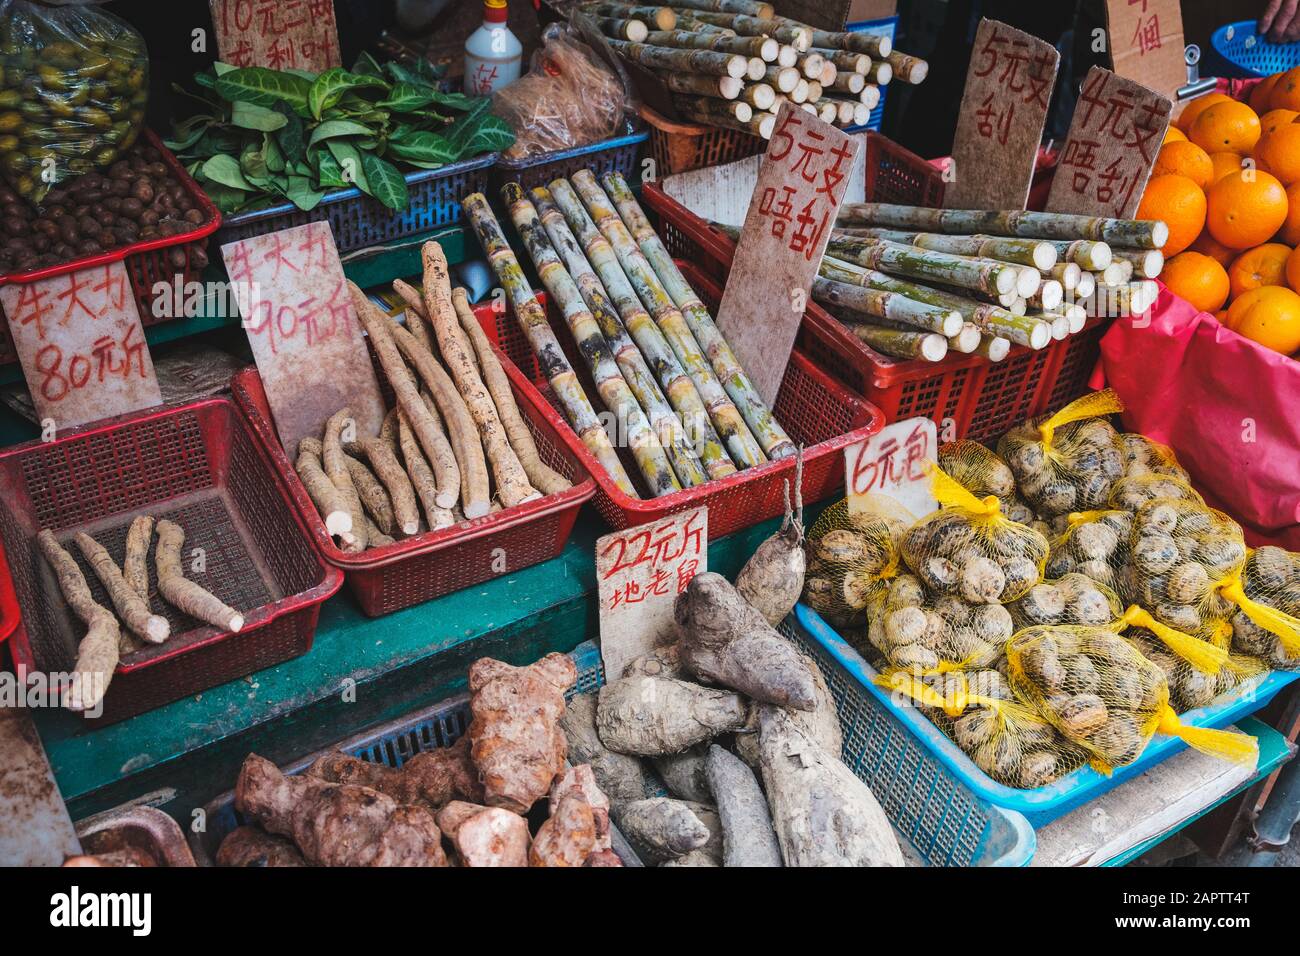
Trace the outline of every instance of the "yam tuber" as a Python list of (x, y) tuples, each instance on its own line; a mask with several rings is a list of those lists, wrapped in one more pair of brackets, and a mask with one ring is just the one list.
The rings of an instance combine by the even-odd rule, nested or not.
[(127, 582), (143, 601), (148, 602), (150, 595), (147, 559), (153, 533), (154, 521), (153, 516), (141, 515), (133, 519), (128, 531), (122, 572)]
[[(384, 487), (393, 512), (394, 532), (410, 537), (419, 531), (420, 515), (415, 491), (410, 478), (394, 451), (397, 446), (396, 439), (391, 443), (382, 432), (379, 437), (361, 439), (356, 446), (357, 451), (366, 457), (375, 475)], [(396, 415), (391, 418), (396, 429)], [(385, 428), (390, 420), (385, 418)]]
[(653, 766), (671, 795), (677, 798), (707, 803), (713, 799), (708, 783), (705, 762), (708, 747), (701, 743), (679, 754), (662, 755), (652, 758)]
[(62, 700), (69, 710), (81, 712), (94, 709), (101, 703), (119, 659), (120, 626), (112, 613), (94, 601), (85, 578), (71, 555), (59, 545), (51, 531), (44, 529), (37, 536), (38, 547), (54, 572), (61, 592), (74, 613), (88, 628), (78, 646), (77, 659), (74, 665), (71, 686)]
[(540, 827), (529, 851), (529, 865), (535, 867), (583, 867), (588, 857), (596, 850), (597, 835), (593, 809), (581, 795), (567, 794), (561, 797), (556, 808)]
[(251, 753), (241, 768), (235, 791), (235, 809), (259, 822), (268, 832), (290, 837), (309, 863), (325, 866), (447, 866), (441, 844), (441, 835), (431, 811), (424, 807), (399, 805), (389, 796), (362, 786), (329, 783), (308, 775), (286, 776), (270, 761)]
[(180, 526), (168, 520), (160, 520), (157, 524), (158, 539), (155, 550), (155, 563), (157, 570), (159, 592), (166, 601), (191, 617), (233, 632), (237, 632), (244, 626), (244, 616), (196, 583), (185, 578), (182, 570), (181, 555), (185, 534)]
[(341, 752), (328, 754), (316, 760), (306, 772), (313, 777), (334, 783), (364, 786), (388, 795), (401, 805), (427, 805), (435, 810), (454, 800), (479, 801), (483, 800), (483, 789), (477, 778), (477, 772), (469, 760), (469, 740), (463, 735), (454, 745), (418, 753), (406, 760), (399, 769), (357, 758)]
[(657, 677), (666, 677), (683, 680), (689, 679), (681, 660), (679, 648), (675, 643), (655, 648), (649, 653), (636, 657), (625, 666), (622, 677), (640, 676)]
[(675, 618), (682, 630), (680, 645), (682, 658), (688, 669), (700, 679), (737, 690), (755, 700), (806, 711), (815, 708), (816, 698), (813, 680), (794, 646), (773, 630), (761, 612), (748, 603), (724, 577), (712, 572), (705, 572), (695, 576), (675, 604)]
[[(365, 463), (351, 455), (345, 454), (344, 459), (351, 481), (365, 512), (373, 522), (373, 526), (377, 528), (386, 536), (391, 536), (397, 528), (395, 518), (393, 504), (385, 487), (379, 479)], [(372, 522), (367, 522), (367, 545), (373, 547), (374, 543), (369, 540), (369, 527)]]
[(710, 839), (710, 831), (686, 802), (665, 797), (656, 797), (624, 805), (618, 809), (618, 821), (620, 828), (642, 857), (652, 863), (661, 864), (704, 847)]
[[(816, 689), (817, 704), (812, 711), (788, 711), (796, 726), (817, 743), (829, 754), (839, 757), (842, 753), (843, 739), (837, 709), (830, 689), (820, 669), (814, 660), (805, 654), (800, 656), (813, 678)], [(757, 768), (760, 764), (758, 740), (757, 709), (752, 715), (747, 732), (736, 735), (735, 748), (736, 754), (751, 767)]]
[(530, 836), (527, 821), (522, 817), (507, 810), (487, 807), (460, 801), (454, 801), (437, 814), (436, 820), (445, 837), (452, 841), (461, 865), (468, 867), (525, 867), (529, 865)]
[(227, 835), (218, 849), (215, 861), (218, 867), (305, 867), (309, 865), (292, 841), (280, 836), (267, 833), (258, 827), (245, 825), (238, 827)]
[(129, 584), (108, 552), (91, 537), (80, 531), (75, 538), (79, 549), (103, 586), (122, 621), (132, 632), (150, 643), (162, 643), (170, 634), (170, 625), (166, 618), (152, 613), (146, 601)]
[(565, 735), (570, 759), (590, 765), (596, 783), (612, 802), (618, 804), (640, 800), (656, 795), (660, 790), (639, 758), (609, 750), (601, 740), (596, 727), (597, 695), (594, 691), (577, 695), (569, 702), (560, 720), (561, 727)]
[(869, 788), (835, 756), (829, 754), (795, 725), (793, 718), (782, 709), (768, 705), (759, 710), (761, 772), (783, 858), (787, 866), (804, 867), (835, 866), (904, 866), (904, 859), (887, 817)]
[(345, 551), (359, 552), (365, 550), (368, 543), (361, 499), (346, 463), (347, 458), (342, 449), (342, 434), (345, 429), (350, 431), (356, 428), (349, 408), (344, 408), (337, 412), (326, 421), (322, 441), (321, 458), (325, 474), (339, 492), (345, 502), (352, 521), (351, 540), (345, 539)]
[(791, 508), (789, 483), (784, 485), (786, 503), (785, 516), (781, 527), (775, 534), (763, 541), (743, 567), (736, 578), (735, 587), (740, 596), (761, 613), (770, 625), (775, 627), (792, 611), (803, 590), (807, 563), (804, 546), (801, 491), (802, 471), (802, 451), (796, 464), (795, 487), (795, 508)]
[(596, 719), (600, 739), (609, 749), (622, 753), (641, 756), (656, 756), (680, 752), (723, 733), (741, 729), (747, 721), (748, 703), (737, 694), (669, 678), (631, 677), (611, 682), (600, 688)]
[(315, 440), (302, 439), (299, 443), (295, 465), (295, 469), (309, 496), (315, 505), (331, 537), (341, 538), (346, 546), (355, 540), (352, 531), (352, 513), (346, 498), (325, 474)]
[(438, 479), (425, 458), (422, 448), (404, 412), (399, 412), (397, 419), (399, 446), (415, 493), (425, 511), (426, 519), (431, 530), (438, 530), (453, 525), (456, 521), (452, 511), (439, 505)]
[(565, 709), (565, 692), (574, 684), (577, 674), (572, 658), (554, 652), (526, 667), (517, 667), (489, 658), (481, 658), (469, 670), (470, 707), (473, 718), (468, 733), (471, 743), (471, 758), (484, 785), (485, 804), (524, 813), (549, 791), (556, 776), (563, 771), (568, 747), (558, 722)]
[(778, 839), (773, 826), (766, 799), (753, 772), (741, 759), (716, 745), (711, 745), (706, 760), (706, 770), (709, 787), (715, 798), (723, 832), (724, 852), (724, 865), (731, 867), (781, 867), (783, 863)]

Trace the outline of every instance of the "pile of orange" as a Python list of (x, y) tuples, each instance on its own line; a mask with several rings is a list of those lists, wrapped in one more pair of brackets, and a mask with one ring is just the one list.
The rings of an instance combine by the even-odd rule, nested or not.
[(1300, 359), (1300, 202), (1300, 67), (1263, 79), (1243, 103), (1218, 92), (1190, 101), (1168, 130), (1137, 213), (1139, 219), (1161, 219), (1169, 225), (1169, 241), (1163, 249), (1167, 259), (1161, 278), (1173, 291), (1201, 310), (1210, 312), (1231, 329), (1267, 347)]

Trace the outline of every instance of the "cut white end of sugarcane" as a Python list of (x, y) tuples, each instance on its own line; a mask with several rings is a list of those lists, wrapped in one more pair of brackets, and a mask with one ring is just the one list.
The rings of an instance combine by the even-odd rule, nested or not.
[(842, 125), (849, 125), (853, 124), (855, 116), (855, 107), (859, 107), (863, 104), (842, 100), (836, 101), (829, 101), (835, 104), (838, 122)]
[(733, 116), (739, 121), (743, 123), (749, 122), (753, 115), (753, 108), (746, 102), (738, 100), (730, 103), (730, 110)]
[(1135, 268), (1134, 262), (1129, 259), (1122, 257), (1116, 257), (1109, 268), (1118, 267), (1120, 279), (1119, 283), (1126, 283), (1134, 278)]
[(982, 334), (979, 328), (971, 323), (963, 323), (955, 335), (950, 335), (948, 340), (950, 349), (961, 353), (968, 354), (975, 352), (981, 342)]
[(891, 65), (885, 62), (879, 62), (873, 64), (871, 72), (876, 83), (880, 86), (884, 86), (889, 84), (893, 77), (893, 69)]
[(1053, 339), (1053, 333), (1051, 325), (1047, 322), (1043, 321), (1039, 321), (1029, 332), (1029, 347), (1036, 350), (1046, 347)]
[(643, 42), (646, 38), (649, 31), (647, 25), (642, 21), (633, 19), (626, 21), (624, 28), (625, 38), (634, 42)]
[(1086, 310), (1080, 305), (1076, 303), (1063, 305), (1061, 312), (1066, 318), (1069, 324), (1069, 334), (1075, 334), (1082, 330), (1086, 323), (1087, 317)]
[(1059, 254), (1055, 247), (1047, 243), (1041, 243), (1033, 248), (1032, 257), (1035, 265), (1039, 270), (1046, 271), (1052, 269), (1057, 263)]
[(818, 104), (818, 116), (824, 122), (833, 124), (838, 119), (839, 111), (837, 105), (829, 101), (821, 100)]
[(743, 100), (758, 110), (769, 110), (775, 105), (776, 94), (772, 87), (765, 83), (760, 83), (745, 87), (743, 91)]
[(797, 63), (799, 54), (797, 50), (792, 46), (788, 45), (782, 45), (778, 51), (776, 58), (776, 62), (780, 67), (787, 68), (795, 67)]
[(805, 101), (804, 103), (798, 104), (803, 111), (811, 115), (818, 116), (818, 112), (817, 107), (813, 104)]
[(777, 61), (781, 46), (778, 41), (769, 37), (763, 39), (758, 55), (765, 62), (772, 62)]
[(874, 109), (879, 104), (881, 96), (878, 85), (874, 84), (865, 84), (859, 96), (862, 103), (870, 109)]
[(1014, 315), (1021, 316), (1025, 315), (1027, 311), (1027, 300), (1022, 297), (1017, 297), (1004, 307)]
[(1139, 313), (1144, 312), (1155, 303), (1159, 295), (1159, 285), (1153, 280), (1146, 279), (1132, 282), (1132, 299), (1135, 304), (1135, 311)]
[(1074, 291), (1077, 287), (1083, 272), (1082, 268), (1075, 262), (1059, 262), (1043, 271), (1048, 275), (1060, 282), (1065, 291)]
[(752, 57), (748, 59), (746, 78), (751, 81), (757, 81), (763, 79), (766, 73), (767, 64), (761, 57)]
[(1113, 261), (1098, 273), (1097, 278), (1099, 284), (1109, 286), (1116, 286), (1125, 283), (1128, 277), (1125, 276), (1125, 271), (1119, 262)]
[(759, 125), (759, 135), (765, 140), (770, 140), (773, 132), (776, 118), (774, 115), (768, 115), (761, 118)]
[(997, 303), (1004, 308), (1009, 308), (1021, 298), (1014, 288), (1007, 292), (1000, 292), (995, 295)]
[(808, 97), (809, 101), (816, 102), (822, 98), (824, 90), (821, 84), (818, 81), (812, 80), (808, 82)]
[(1057, 313), (1055, 314), (1044, 314), (1041, 318), (1049, 325), (1052, 339), (1059, 341), (1065, 339), (1070, 333), (1069, 320), (1062, 314)]
[(1169, 235), (1169, 226), (1163, 221), (1157, 220), (1152, 230), (1152, 241), (1156, 249), (1162, 248), (1167, 244)]
[(736, 55), (731, 57), (727, 60), (726, 67), (727, 75), (736, 78), (745, 78), (749, 72), (750, 66), (748, 58), (741, 55)]
[(831, 61), (826, 61), (823, 66), (820, 76), (816, 78), (822, 83), (823, 87), (829, 87), (833, 85), (839, 73), (838, 68)]
[(1019, 295), (1020, 278), (1018, 272), (1012, 268), (1005, 268), (996, 273), (994, 281), (995, 292), (999, 297), (1009, 295)]
[(860, 102), (854, 105), (854, 111), (853, 124), (859, 126), (867, 124), (870, 118), (871, 110), (866, 104)]
[(982, 355), (995, 363), (1004, 360), (1009, 353), (1011, 346), (1011, 341), (1000, 336), (986, 336), (982, 337), (976, 352)]
[(814, 53), (809, 53), (804, 56), (801, 65), (801, 69), (804, 77), (810, 80), (818, 79), (826, 62), (824, 58), (820, 54)]
[(722, 94), (723, 98), (730, 100), (736, 99), (744, 88), (744, 81), (738, 78), (728, 76), (718, 78), (718, 91)]
[(881, 57), (888, 57), (893, 51), (892, 42), (892, 38), (885, 35), (878, 36), (878, 55)]
[(1134, 268), (1134, 273), (1137, 277), (1154, 279), (1159, 276), (1163, 268), (1165, 260), (1163, 253), (1157, 249), (1148, 250), (1130, 249), (1123, 249), (1119, 250), (1113, 250), (1113, 254), (1122, 259), (1131, 263)]
[(833, 85), (842, 92), (846, 92), (855, 95), (860, 95), (866, 86), (866, 81), (862, 75), (855, 73), (849, 73), (837, 78)]
[(1025, 266), (1018, 269), (1015, 284), (1016, 292), (1022, 297), (1027, 298), (1037, 293), (1043, 281), (1041, 273), (1038, 269)]
[(1096, 279), (1092, 272), (1081, 270), (1074, 289), (1075, 297), (1079, 299), (1086, 299), (1091, 297), (1096, 289)]
[(806, 79), (799, 77), (795, 85), (789, 92), (791, 100), (797, 104), (803, 104), (807, 102), (809, 98), (809, 84)]
[(948, 349), (948, 342), (946, 338), (938, 334), (927, 334), (923, 339), (920, 347), (921, 357), (927, 361), (934, 362), (940, 361), (946, 356)]
[(1064, 295), (1063, 285), (1055, 279), (1048, 279), (1043, 281), (1038, 291), (1033, 297), (1034, 304), (1045, 311), (1056, 311), (1062, 302)]

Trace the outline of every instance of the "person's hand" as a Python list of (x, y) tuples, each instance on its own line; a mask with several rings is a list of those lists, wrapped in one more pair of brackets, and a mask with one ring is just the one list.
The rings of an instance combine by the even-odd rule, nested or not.
[(1300, 0), (1269, 0), (1268, 5), (1258, 21), (1257, 32), (1261, 35), (1266, 35), (1268, 40), (1275, 43), (1285, 43), (1300, 40)]

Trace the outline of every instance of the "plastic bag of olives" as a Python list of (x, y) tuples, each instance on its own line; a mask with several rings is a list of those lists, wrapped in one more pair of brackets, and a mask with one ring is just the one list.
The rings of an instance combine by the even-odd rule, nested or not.
[(808, 533), (805, 548), (808, 561), (802, 600), (836, 626), (843, 628), (865, 627), (868, 608), (882, 598), (899, 567), (899, 557), (894, 538), (903, 530), (896, 523), (876, 515), (850, 512), (847, 501), (841, 500), (824, 511)]
[(129, 25), (90, 2), (33, 2), (29, 0), (0, 0), (0, 171), (15, 190), (28, 201), (39, 203), (53, 185), (114, 163), (134, 143), (143, 125), (148, 93), (148, 56), (142, 36)]
[(1047, 625), (1019, 631), (1008, 644), (1008, 678), (1014, 692), (1028, 701), (1068, 739), (1086, 749), (1095, 767), (1105, 773), (1136, 760), (1156, 733), (1175, 736), (1202, 752), (1244, 764), (1252, 763), (1258, 756), (1255, 738), (1229, 732), (1184, 725), (1170, 705), (1170, 688), (1164, 671), (1147, 659), (1127, 640), (1108, 628)]
[(1272, 546), (1266, 546), (1253, 551), (1248, 557), (1241, 572), (1244, 594), (1253, 602), (1249, 611), (1244, 607), (1237, 610), (1230, 619), (1232, 628), (1232, 645), (1235, 650), (1260, 657), (1272, 667), (1289, 670), (1300, 670), (1300, 637), (1285, 621), (1300, 619), (1300, 555)]

